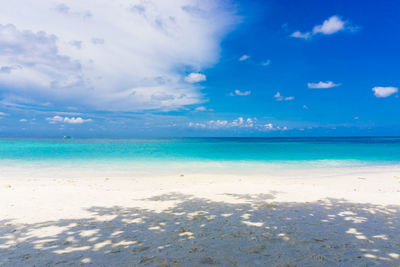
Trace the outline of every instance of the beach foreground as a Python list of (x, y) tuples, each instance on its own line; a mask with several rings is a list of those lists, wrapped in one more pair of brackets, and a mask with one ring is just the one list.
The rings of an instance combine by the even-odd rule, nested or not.
[(89, 170), (57, 168), (53, 173), (3, 167), (0, 176), (0, 266), (90, 265), (99, 266), (188, 266), (209, 265), (232, 266), (363, 266), (367, 265), (400, 266), (400, 166), (373, 167), (310, 169), (294, 169), (283, 174), (237, 174), (187, 173), (174, 175), (133, 177), (128, 173), (113, 176)]

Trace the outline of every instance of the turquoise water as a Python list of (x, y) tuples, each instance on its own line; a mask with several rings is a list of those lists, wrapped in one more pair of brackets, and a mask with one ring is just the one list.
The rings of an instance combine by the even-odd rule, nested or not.
[(82, 164), (92, 162), (122, 163), (123, 164), (143, 162), (213, 162), (270, 162), (302, 163), (309, 162), (347, 162), (387, 164), (394, 163), (400, 163), (400, 138), (373, 138), (368, 138), (188, 138), (166, 139), (103, 139), (75, 138), (71, 139), (53, 138), (0, 138), (0, 164), (18, 163), (67, 163)]

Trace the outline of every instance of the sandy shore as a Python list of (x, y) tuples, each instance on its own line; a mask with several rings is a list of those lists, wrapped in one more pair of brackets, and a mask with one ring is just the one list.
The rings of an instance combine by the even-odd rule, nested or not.
[(320, 169), (298, 169), (272, 174), (234, 174), (188, 173), (172, 175), (135, 177), (128, 173), (115, 175), (98, 170), (56, 169), (49, 172), (4, 168), (0, 170), (0, 266), (15, 266), (92, 265), (97, 266), (194, 266), (209, 265), (232, 266), (400, 266), (400, 168), (396, 166), (379, 167)]

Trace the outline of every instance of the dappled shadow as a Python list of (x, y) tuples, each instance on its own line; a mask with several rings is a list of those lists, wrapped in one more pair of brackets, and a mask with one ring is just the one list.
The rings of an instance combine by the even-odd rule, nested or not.
[(93, 207), (88, 210), (92, 215), (88, 218), (51, 221), (34, 224), (17, 224), (10, 221), (0, 221), (0, 265), (13, 266), (27, 265), (32, 266), (92, 264), (96, 266), (195, 266), (199, 265), (252, 266), (260, 265), (273, 266), (363, 266), (367, 265), (400, 266), (400, 206), (385, 207), (369, 204), (356, 204), (338, 199), (331, 199), (309, 203), (291, 203), (273, 202), (274, 191), (263, 195), (247, 195), (231, 194), (226, 196), (241, 203), (227, 201), (218, 202), (183, 194), (165, 194), (141, 200), (145, 202), (176, 201), (172, 207), (158, 212), (142, 208), (110, 207)]

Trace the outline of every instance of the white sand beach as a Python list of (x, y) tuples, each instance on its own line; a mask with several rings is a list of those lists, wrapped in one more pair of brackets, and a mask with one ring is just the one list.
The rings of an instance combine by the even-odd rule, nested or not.
[(81, 265), (106, 266), (302, 266), (400, 266), (400, 166), (377, 167), (302, 169), (255, 175), (234, 174), (186, 173), (173, 175), (137, 177), (129, 173), (110, 174), (88, 169), (55, 169), (51, 172), (35, 171), (25, 168), (18, 169), (2, 167), (0, 178), (0, 266), (58, 266)]

